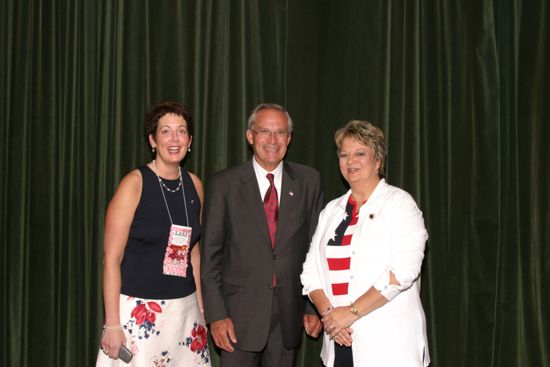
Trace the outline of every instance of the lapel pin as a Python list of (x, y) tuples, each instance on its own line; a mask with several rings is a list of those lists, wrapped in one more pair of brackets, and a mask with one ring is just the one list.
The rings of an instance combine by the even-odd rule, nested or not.
[(193, 203), (194, 205), (194, 199), (193, 199), (190, 201), (192, 205)]
[(293, 197), (294, 195), (293, 191), (289, 191), (289, 195)]
[(372, 219), (370, 220), (374, 219), (375, 215), (376, 214), (371, 213), (370, 215), (369, 213), (369, 219)]

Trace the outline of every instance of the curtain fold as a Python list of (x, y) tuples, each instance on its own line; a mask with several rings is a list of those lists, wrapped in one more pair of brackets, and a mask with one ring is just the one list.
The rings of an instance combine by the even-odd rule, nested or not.
[[(185, 164), (208, 184), (208, 175), (249, 159), (250, 153), (244, 138), (248, 113), (258, 102), (269, 101), (285, 105), (294, 119), (294, 134), (288, 158), (320, 169), (327, 199), (340, 195), (346, 188), (338, 170), (333, 139), (334, 131), (351, 119), (368, 119), (384, 130), (388, 147), (386, 179), (412, 193), (423, 211), (430, 236), (422, 275), (422, 296), (427, 318), (432, 366), (550, 366), (550, 290), (550, 172), (550, 72), (549, 5), (545, 0), (389, 1), (385, 0), (221, 1), (54, 1), (4, 0), (0, 5), (0, 239), (2, 247), (0, 363), (5, 366), (59, 366), (94, 365), (102, 322), (101, 273), (103, 222), (106, 205), (123, 175), (151, 158), (141, 130), (147, 106), (164, 98), (183, 101), (193, 113), (195, 124), (192, 151)], [(304, 337), (297, 366), (319, 366), (320, 341)], [(220, 363), (212, 348), (214, 367)]]

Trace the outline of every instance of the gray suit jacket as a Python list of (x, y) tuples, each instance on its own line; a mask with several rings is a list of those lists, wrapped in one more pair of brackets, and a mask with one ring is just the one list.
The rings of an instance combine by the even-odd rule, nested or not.
[(204, 210), (201, 243), (201, 280), (206, 319), (208, 323), (230, 317), (235, 326), (239, 349), (256, 352), (263, 348), (268, 336), (271, 316), (273, 285), (273, 273), (277, 278), (277, 294), (284, 345), (289, 348), (298, 347), (302, 335), (305, 298), (301, 294), (300, 276), (303, 263), (323, 205), (323, 197), (319, 172), (310, 167), (284, 161), (275, 247), (271, 247), (262, 199), (251, 160), (243, 165), (216, 173), (208, 180)]

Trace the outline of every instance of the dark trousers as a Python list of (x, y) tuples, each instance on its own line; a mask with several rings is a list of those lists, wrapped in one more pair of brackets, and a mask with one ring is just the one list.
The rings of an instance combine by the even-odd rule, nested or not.
[(273, 293), (272, 310), (269, 335), (266, 345), (262, 351), (256, 352), (250, 352), (241, 350), (236, 347), (233, 353), (226, 352), (222, 350), (221, 355), (221, 367), (291, 367), (295, 366), (297, 352), (297, 348), (289, 349), (284, 346), (279, 315), (279, 308), (275, 288)]
[(340, 346), (339, 345), (335, 343), (335, 358), (334, 367), (353, 367), (353, 360), (352, 347)]

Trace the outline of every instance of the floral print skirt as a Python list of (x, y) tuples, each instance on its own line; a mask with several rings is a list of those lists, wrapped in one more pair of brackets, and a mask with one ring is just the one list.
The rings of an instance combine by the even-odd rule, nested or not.
[(210, 357), (208, 347), (207, 331), (203, 317), (199, 309), (196, 292), (183, 298), (164, 300), (150, 300), (120, 295), (120, 311), (121, 323), (127, 339), (126, 345), (134, 355), (129, 365), (120, 360), (112, 360), (99, 349), (96, 365), (98, 367), (159, 367), (182, 366), (210, 366)]

